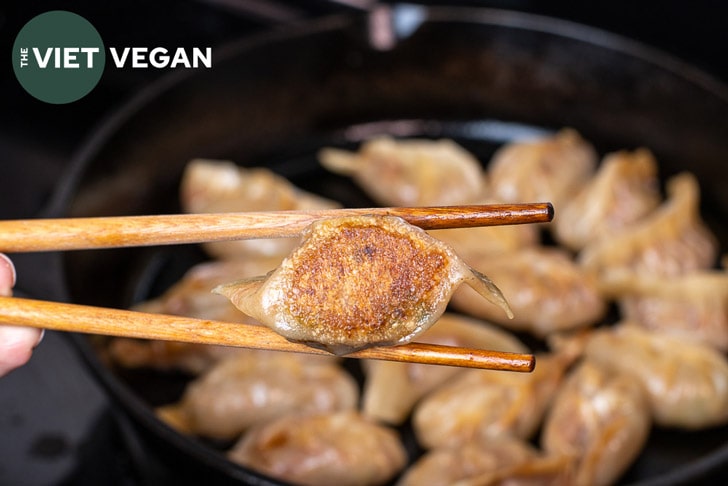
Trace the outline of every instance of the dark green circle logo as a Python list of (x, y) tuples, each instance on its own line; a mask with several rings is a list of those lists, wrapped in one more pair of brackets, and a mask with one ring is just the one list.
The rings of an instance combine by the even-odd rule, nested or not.
[(13, 68), (18, 81), (29, 94), (42, 101), (54, 104), (64, 104), (78, 100), (90, 92), (97, 84), (103, 72), (105, 64), (105, 49), (101, 38), (94, 26), (81, 16), (67, 11), (58, 10), (44, 13), (30, 20), (19, 32), (14, 43), (12, 56)]

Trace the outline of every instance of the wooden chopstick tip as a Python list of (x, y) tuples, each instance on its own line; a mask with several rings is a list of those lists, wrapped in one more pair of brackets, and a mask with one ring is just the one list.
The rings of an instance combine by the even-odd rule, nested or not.
[(536, 366), (536, 359), (535, 355), (530, 355), (530, 357), (528, 360), (527, 365), (524, 370), (526, 372), (530, 373), (534, 371)]
[(555, 212), (553, 204), (550, 202), (546, 202), (545, 205), (546, 203), (547, 218), (549, 222), (553, 221), (554, 215), (555, 217)]

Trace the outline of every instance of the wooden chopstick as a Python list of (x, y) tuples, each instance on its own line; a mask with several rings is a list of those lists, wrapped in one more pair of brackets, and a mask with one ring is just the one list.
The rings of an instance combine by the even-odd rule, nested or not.
[[(55, 219), (17, 220), (0, 221), (0, 253), (71, 250), (192, 243), (240, 239), (294, 237), (315, 220), (326, 218), (363, 215), (387, 215), (398, 216), (423, 229), (437, 229), (549, 222), (553, 217), (553, 207), (548, 203), (398, 208), (368, 208), (309, 211), (286, 211)], [(326, 355), (331, 353), (301, 344), (290, 342), (267, 327), (80, 305), (0, 296), (0, 322), (60, 331), (231, 346)], [(351, 353), (347, 357), (444, 365), (473, 368), (529, 372), (535, 367), (535, 358), (531, 355), (418, 343), (409, 344), (387, 347), (375, 347)]]
[[(20, 298), (14, 297), (0, 297), (0, 322), (17, 325), (72, 332), (115, 336), (209, 344), (326, 355), (331, 353), (301, 344), (290, 342), (267, 327), (175, 316)], [(407, 362), (510, 371), (531, 372), (535, 365), (535, 358), (531, 355), (418, 343), (410, 343), (405, 345), (386, 347), (374, 347), (352, 353), (346, 357)]]
[(367, 208), (308, 211), (285, 211), (109, 217), (19, 220), (0, 221), (0, 253), (74, 250), (195, 243), (240, 239), (291, 237), (298, 236), (304, 228), (316, 220), (324, 218), (363, 215), (390, 215), (402, 217), (410, 223), (425, 229), (437, 229), (550, 222), (554, 216), (551, 203), (531, 203), (527, 204), (503, 204), (401, 208)]

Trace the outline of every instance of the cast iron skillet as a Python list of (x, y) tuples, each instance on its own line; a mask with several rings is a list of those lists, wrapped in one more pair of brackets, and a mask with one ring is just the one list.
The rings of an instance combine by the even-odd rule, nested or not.
[[(504, 142), (569, 126), (576, 128), (602, 152), (646, 145), (656, 154), (663, 177), (688, 169), (698, 176), (703, 192), (703, 213), (726, 251), (726, 172), (723, 165), (728, 156), (728, 89), (693, 68), (642, 45), (600, 31), (557, 20), (500, 10), (403, 6), (392, 9), (388, 18), (395, 44), (386, 49), (371, 42), (368, 15), (337, 16), (247, 40), (216, 50), (213, 69), (174, 73), (150, 87), (112, 116), (86, 143), (57, 196), (58, 215), (89, 216), (178, 212), (177, 190), (182, 169), (191, 157), (228, 158), (242, 165), (266, 165), (302, 187), (357, 207), (372, 204), (350, 181), (324, 172), (315, 162), (315, 150), (324, 145), (352, 146), (372, 135), (384, 132), (399, 136), (453, 138), (485, 160)], [(278, 484), (226, 461), (214, 448), (176, 433), (154, 418), (150, 406), (180, 393), (181, 381), (117, 374), (102, 364), (86, 338), (75, 336), (78, 347), (120, 411), (120, 422), (140, 454), (156, 458), (147, 472), (157, 482), (169, 477), (220, 483)], [(195, 246), (66, 253), (62, 259), (68, 295), (77, 303), (122, 307), (153, 295), (178, 278), (187, 267), (205, 257)], [(727, 427), (692, 433), (655, 429), (644, 453), (622, 480), (641, 485), (692, 483), (713, 473), (728, 462)]]

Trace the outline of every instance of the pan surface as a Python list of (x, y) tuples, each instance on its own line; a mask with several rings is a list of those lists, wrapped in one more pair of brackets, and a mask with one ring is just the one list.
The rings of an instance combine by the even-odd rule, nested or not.
[[(149, 88), (115, 114), (88, 140), (57, 196), (58, 215), (79, 216), (179, 213), (178, 186), (185, 163), (196, 157), (229, 159), (245, 166), (267, 166), (299, 186), (356, 208), (373, 204), (351, 181), (323, 171), (314, 156), (321, 146), (354, 147), (371, 136), (384, 133), (402, 137), (452, 138), (486, 162), (503, 143), (572, 126), (602, 152), (646, 146), (655, 153), (663, 178), (687, 169), (695, 173), (701, 183), (703, 214), (726, 252), (728, 203), (724, 165), (728, 157), (728, 89), (690, 66), (623, 38), (562, 21), (506, 11), (466, 8), (426, 8), (408, 6), (393, 8), (378, 27), (386, 29), (391, 42), (385, 45), (375, 39), (368, 16), (336, 16), (288, 30), (245, 40), (217, 51), (213, 70), (174, 73)], [(150, 406), (179, 396), (184, 380), (179, 377), (119, 374), (102, 364), (85, 338), (75, 337), (82, 353), (123, 412), (122, 422), (145, 438), (146, 445), (187, 479), (196, 475), (217, 483), (279, 484), (230, 463), (210, 445), (181, 436), (156, 419)], [(181, 276), (189, 266), (206, 258), (196, 246), (70, 252), (62, 256), (67, 289), (73, 302), (121, 308), (157, 294)], [(728, 427), (690, 433), (655, 428), (644, 452), (621, 481), (626, 484), (694, 484), (728, 464)]]

